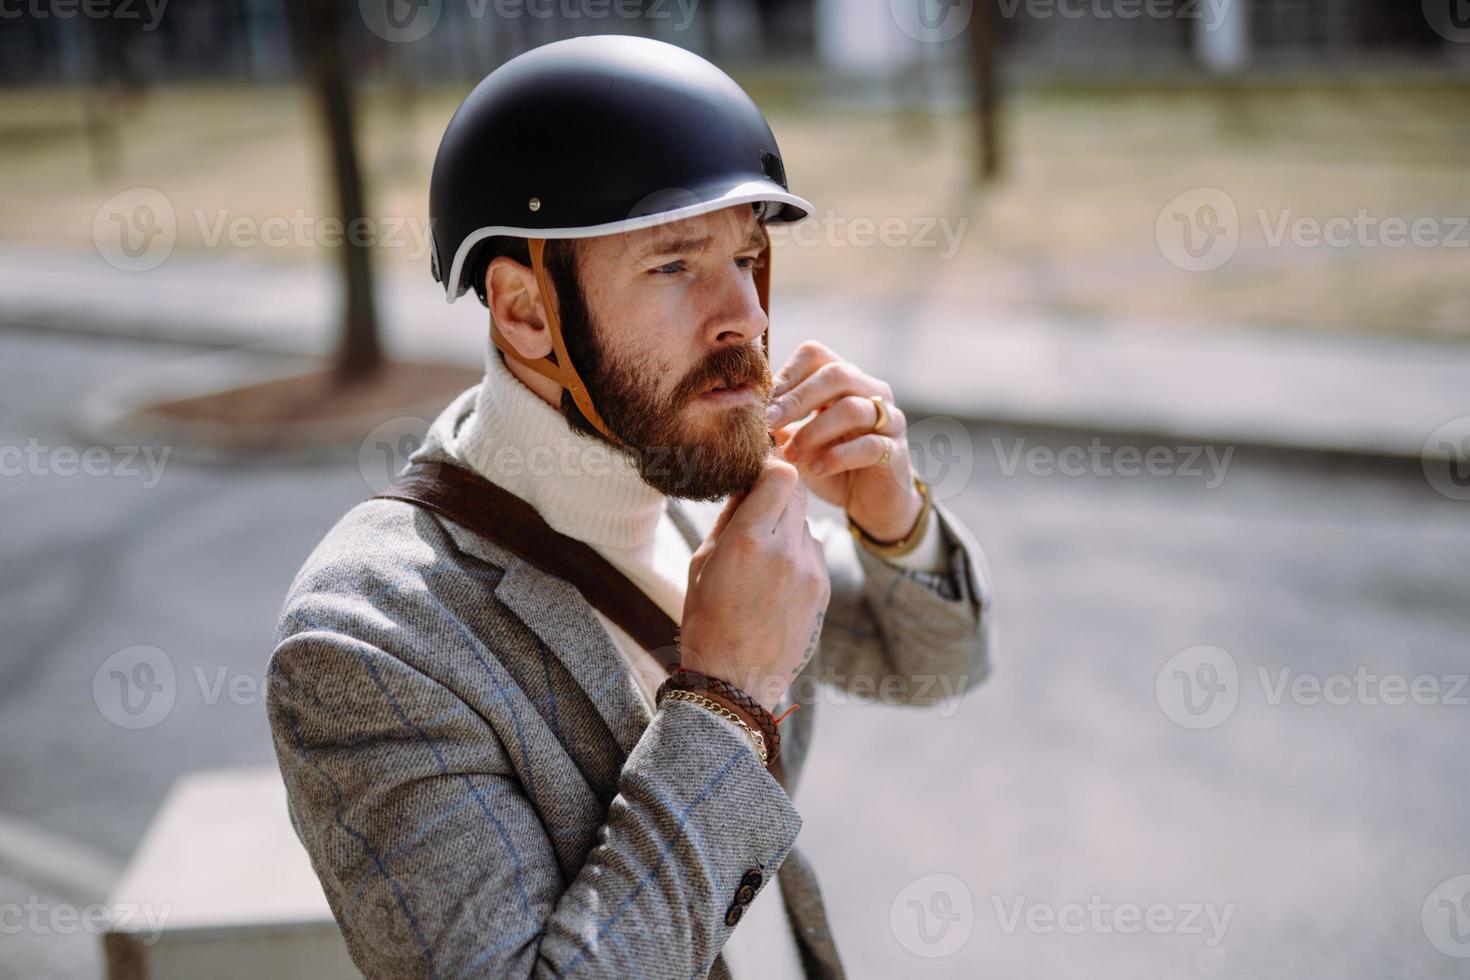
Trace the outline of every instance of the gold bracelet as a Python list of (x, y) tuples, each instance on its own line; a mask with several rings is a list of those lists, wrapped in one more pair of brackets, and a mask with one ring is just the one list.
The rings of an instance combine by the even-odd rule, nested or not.
[(739, 725), (745, 731), (763, 766), (767, 765), (767, 752), (763, 734), (754, 729), (736, 714), (714, 700), (694, 692), (680, 689), (666, 691), (665, 699), (672, 698), (689, 701), (700, 705), (720, 716)]
[(914, 473), (913, 482), (923, 501), (921, 512), (909, 534), (897, 542), (887, 543), (880, 542), (872, 538), (849, 517), (847, 522), (849, 530), (857, 541), (872, 553), (887, 559), (897, 558), (908, 554), (917, 548), (925, 533), (932, 508), (932, 502), (928, 485), (922, 478)]

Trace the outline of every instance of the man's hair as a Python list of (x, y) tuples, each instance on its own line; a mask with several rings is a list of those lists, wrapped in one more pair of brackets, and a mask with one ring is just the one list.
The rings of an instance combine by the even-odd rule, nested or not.
[[(573, 365), (585, 380), (588, 372), (600, 366), (598, 349), (592, 334), (592, 321), (579, 278), (577, 241), (567, 239), (552, 239), (547, 241), (543, 254), (548, 279), (556, 294), (562, 338)], [(528, 239), (518, 237), (494, 236), (477, 245), (466, 260), (466, 268), (482, 305), (488, 306), (485, 279), (489, 265), (496, 257), (507, 256), (528, 267), (531, 263)], [(561, 402), (562, 409), (573, 428), (597, 437), (602, 437), (581, 412), (569, 390), (563, 390)]]
[[(564, 313), (560, 318), (563, 328), (563, 338), (574, 355), (574, 363), (581, 363), (575, 356), (577, 348), (585, 348), (589, 338), (571, 336), (581, 321), (575, 313), (586, 313), (578, 275), (576, 242), (565, 239), (552, 239), (547, 241), (543, 254), (548, 278), (557, 295), (558, 302)], [(527, 267), (531, 266), (529, 243), (524, 237), (494, 236), (474, 246), (466, 261), (466, 274), (482, 305), (488, 309), (486, 274), (490, 264), (496, 257), (507, 256)], [(575, 310), (567, 311), (568, 305), (573, 305)]]
[[(488, 299), (485, 280), (488, 267), (496, 257), (507, 256), (529, 268), (531, 264), (529, 242), (525, 238), (506, 236), (493, 236), (473, 246), (465, 261), (460, 284), (472, 286), (481, 304), (488, 309)], [(554, 285), (560, 295), (562, 287), (555, 274), (558, 266), (566, 266), (573, 274), (572, 283), (576, 284), (575, 275), (576, 256), (575, 241), (564, 239), (552, 239), (547, 241), (543, 256)]]

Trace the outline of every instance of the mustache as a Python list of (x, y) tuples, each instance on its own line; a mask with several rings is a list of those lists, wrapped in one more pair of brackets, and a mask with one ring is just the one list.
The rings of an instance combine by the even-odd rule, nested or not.
[(772, 384), (769, 364), (762, 350), (757, 346), (746, 345), (741, 347), (729, 347), (721, 349), (687, 377), (681, 386), (677, 403), (681, 405), (717, 385), (741, 386), (747, 385), (758, 390), (768, 392)]

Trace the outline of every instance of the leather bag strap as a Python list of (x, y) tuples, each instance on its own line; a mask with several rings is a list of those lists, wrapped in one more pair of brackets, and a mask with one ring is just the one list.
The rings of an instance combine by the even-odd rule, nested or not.
[[(589, 603), (622, 628), (669, 670), (678, 662), (677, 623), (628, 578), (588, 545), (552, 529), (529, 503), (466, 468), (443, 461), (412, 463), (373, 499), (393, 499), (420, 506), (497, 543), (529, 563), (573, 585)], [(786, 784), (783, 761), (778, 753), (769, 764), (769, 772), (783, 788)]]
[(444, 461), (412, 463), (374, 498), (396, 499), (423, 507), (505, 547), (529, 563), (575, 587), (589, 603), (622, 628), (666, 667), (677, 661), (677, 623), (626, 576), (587, 544), (554, 530), (528, 502), (470, 470)]

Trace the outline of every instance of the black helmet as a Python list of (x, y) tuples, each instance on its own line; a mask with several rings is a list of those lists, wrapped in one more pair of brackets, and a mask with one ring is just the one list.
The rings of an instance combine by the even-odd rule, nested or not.
[[(549, 293), (542, 257), (544, 241), (615, 234), (749, 203), (760, 220), (792, 221), (807, 216), (812, 205), (789, 192), (779, 148), (762, 113), (735, 81), (707, 60), (673, 45), (642, 37), (603, 35), (564, 39), (529, 50), (491, 72), (464, 99), (449, 123), (435, 159), (430, 190), (432, 272), (452, 304), (480, 271), (471, 256), (496, 236), (527, 238), (539, 288)], [(549, 318), (555, 354), (534, 362), (524, 359), (492, 328), (492, 339), (501, 350), (569, 389), (587, 420), (612, 439), (569, 360), (555, 315)], [(768, 311), (769, 252), (756, 278), (762, 308)]]

